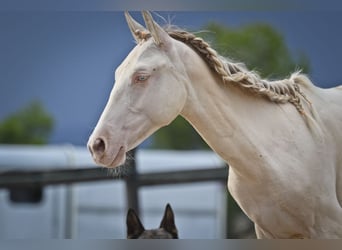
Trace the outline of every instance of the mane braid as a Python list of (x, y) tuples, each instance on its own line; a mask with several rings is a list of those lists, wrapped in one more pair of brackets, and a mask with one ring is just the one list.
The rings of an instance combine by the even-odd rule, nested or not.
[(278, 103), (284, 103), (288, 102), (294, 105), (301, 115), (305, 114), (301, 101), (301, 97), (310, 104), (311, 104), (306, 97), (301, 91), (299, 86), (295, 81), (296, 76), (298, 76), (299, 72), (293, 74), (290, 78), (276, 81), (270, 81), (263, 79), (261, 79), (259, 75), (251, 71), (248, 71), (243, 64), (230, 62), (221, 56), (206, 42), (202, 38), (198, 37), (191, 33), (183, 30), (167, 30), (168, 34), (173, 38), (182, 42), (188, 45), (200, 54), (210, 67), (221, 77), (223, 82), (228, 83), (236, 83), (241, 87), (266, 97), (273, 102)]
[[(278, 80), (274, 81), (269, 81), (265, 79), (261, 79), (259, 75), (252, 71), (248, 71), (243, 63), (234, 63), (221, 56), (206, 42), (202, 38), (198, 37), (191, 33), (184, 30), (176, 29), (166, 29), (166, 32), (173, 38), (186, 44), (198, 52), (201, 57), (205, 60), (209, 67), (213, 69), (221, 78), (224, 83), (235, 83), (240, 87), (263, 96), (276, 103), (289, 103), (293, 104), (300, 114), (305, 115), (305, 112), (301, 102), (301, 97), (311, 106), (310, 102), (306, 97), (296, 82), (300, 72), (293, 73), (289, 79)], [(150, 36), (150, 34), (146, 34), (142, 35), (138, 31), (136, 35), (141, 35), (142, 40), (143, 39), (147, 40)]]

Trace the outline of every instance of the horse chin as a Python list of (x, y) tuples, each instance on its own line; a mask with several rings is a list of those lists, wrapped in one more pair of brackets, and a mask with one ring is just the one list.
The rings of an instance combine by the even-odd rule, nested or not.
[[(121, 146), (115, 155), (115, 153), (110, 154), (108, 153), (103, 157), (99, 159), (94, 158), (94, 161), (99, 165), (106, 168), (115, 168), (119, 166), (124, 164), (126, 160), (126, 151), (125, 147)], [(114, 157), (110, 157), (110, 155), (114, 155)]]
[(124, 164), (126, 160), (126, 151), (125, 147), (121, 146), (119, 150), (112, 161), (112, 162), (108, 165), (105, 166), (109, 168), (114, 168)]

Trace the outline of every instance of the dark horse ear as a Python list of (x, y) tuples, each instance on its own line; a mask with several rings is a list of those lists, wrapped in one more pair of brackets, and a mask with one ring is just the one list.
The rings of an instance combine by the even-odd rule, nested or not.
[(178, 239), (178, 231), (175, 225), (174, 216), (174, 214), (170, 204), (167, 204), (165, 210), (163, 218), (160, 225), (160, 228), (163, 228), (173, 236), (173, 238)]
[(128, 211), (126, 220), (127, 230), (127, 239), (135, 239), (139, 237), (145, 230), (145, 229), (140, 220), (138, 216), (134, 210), (130, 208)]

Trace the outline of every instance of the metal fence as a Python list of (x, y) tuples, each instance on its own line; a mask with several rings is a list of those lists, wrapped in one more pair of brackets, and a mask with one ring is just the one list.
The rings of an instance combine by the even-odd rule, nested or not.
[[(209, 166), (207, 169), (161, 172), (143, 173), (136, 172), (135, 155), (135, 150), (128, 152), (130, 156), (127, 158), (126, 169), (130, 170), (125, 172), (124, 176), (120, 171), (115, 171), (111, 173), (106, 169), (101, 167), (69, 169), (58, 169), (51, 168), (48, 170), (12, 170), (0, 172), (0, 188), (6, 188), (11, 192), (15, 199), (21, 199), (20, 194), (31, 191), (34, 192), (48, 185), (65, 185), (84, 182), (112, 180), (120, 180), (125, 182), (127, 193), (127, 207), (134, 208), (139, 215), (140, 209), (138, 191), (140, 187), (146, 186), (189, 183), (211, 181), (221, 182), (224, 185), (226, 185), (228, 173), (228, 167), (224, 165), (220, 167), (213, 168)], [(72, 233), (67, 233), (70, 237)], [(227, 232), (224, 234), (228, 236)]]

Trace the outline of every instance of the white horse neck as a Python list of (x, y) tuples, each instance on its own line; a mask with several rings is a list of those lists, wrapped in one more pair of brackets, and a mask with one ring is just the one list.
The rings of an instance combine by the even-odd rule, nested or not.
[(199, 55), (189, 48), (184, 62), (189, 80), (187, 84), (188, 98), (181, 114), (186, 120), (188, 120), (210, 147), (232, 166), (239, 167), (236, 171), (243, 171), (244, 173), (253, 174), (253, 169), (258, 173), (260, 169), (251, 168), (251, 162), (256, 163), (261, 160), (263, 164), (258, 164), (257, 166), (267, 167), (264, 163), (270, 148), (273, 146), (274, 138), (282, 139), (286, 137), (285, 135), (295, 129), (292, 122), (296, 121), (297, 128), (302, 128), (309, 133), (303, 118), (291, 104), (277, 104), (255, 94), (240, 88), (233, 84), (223, 83), (216, 73), (212, 71)]

